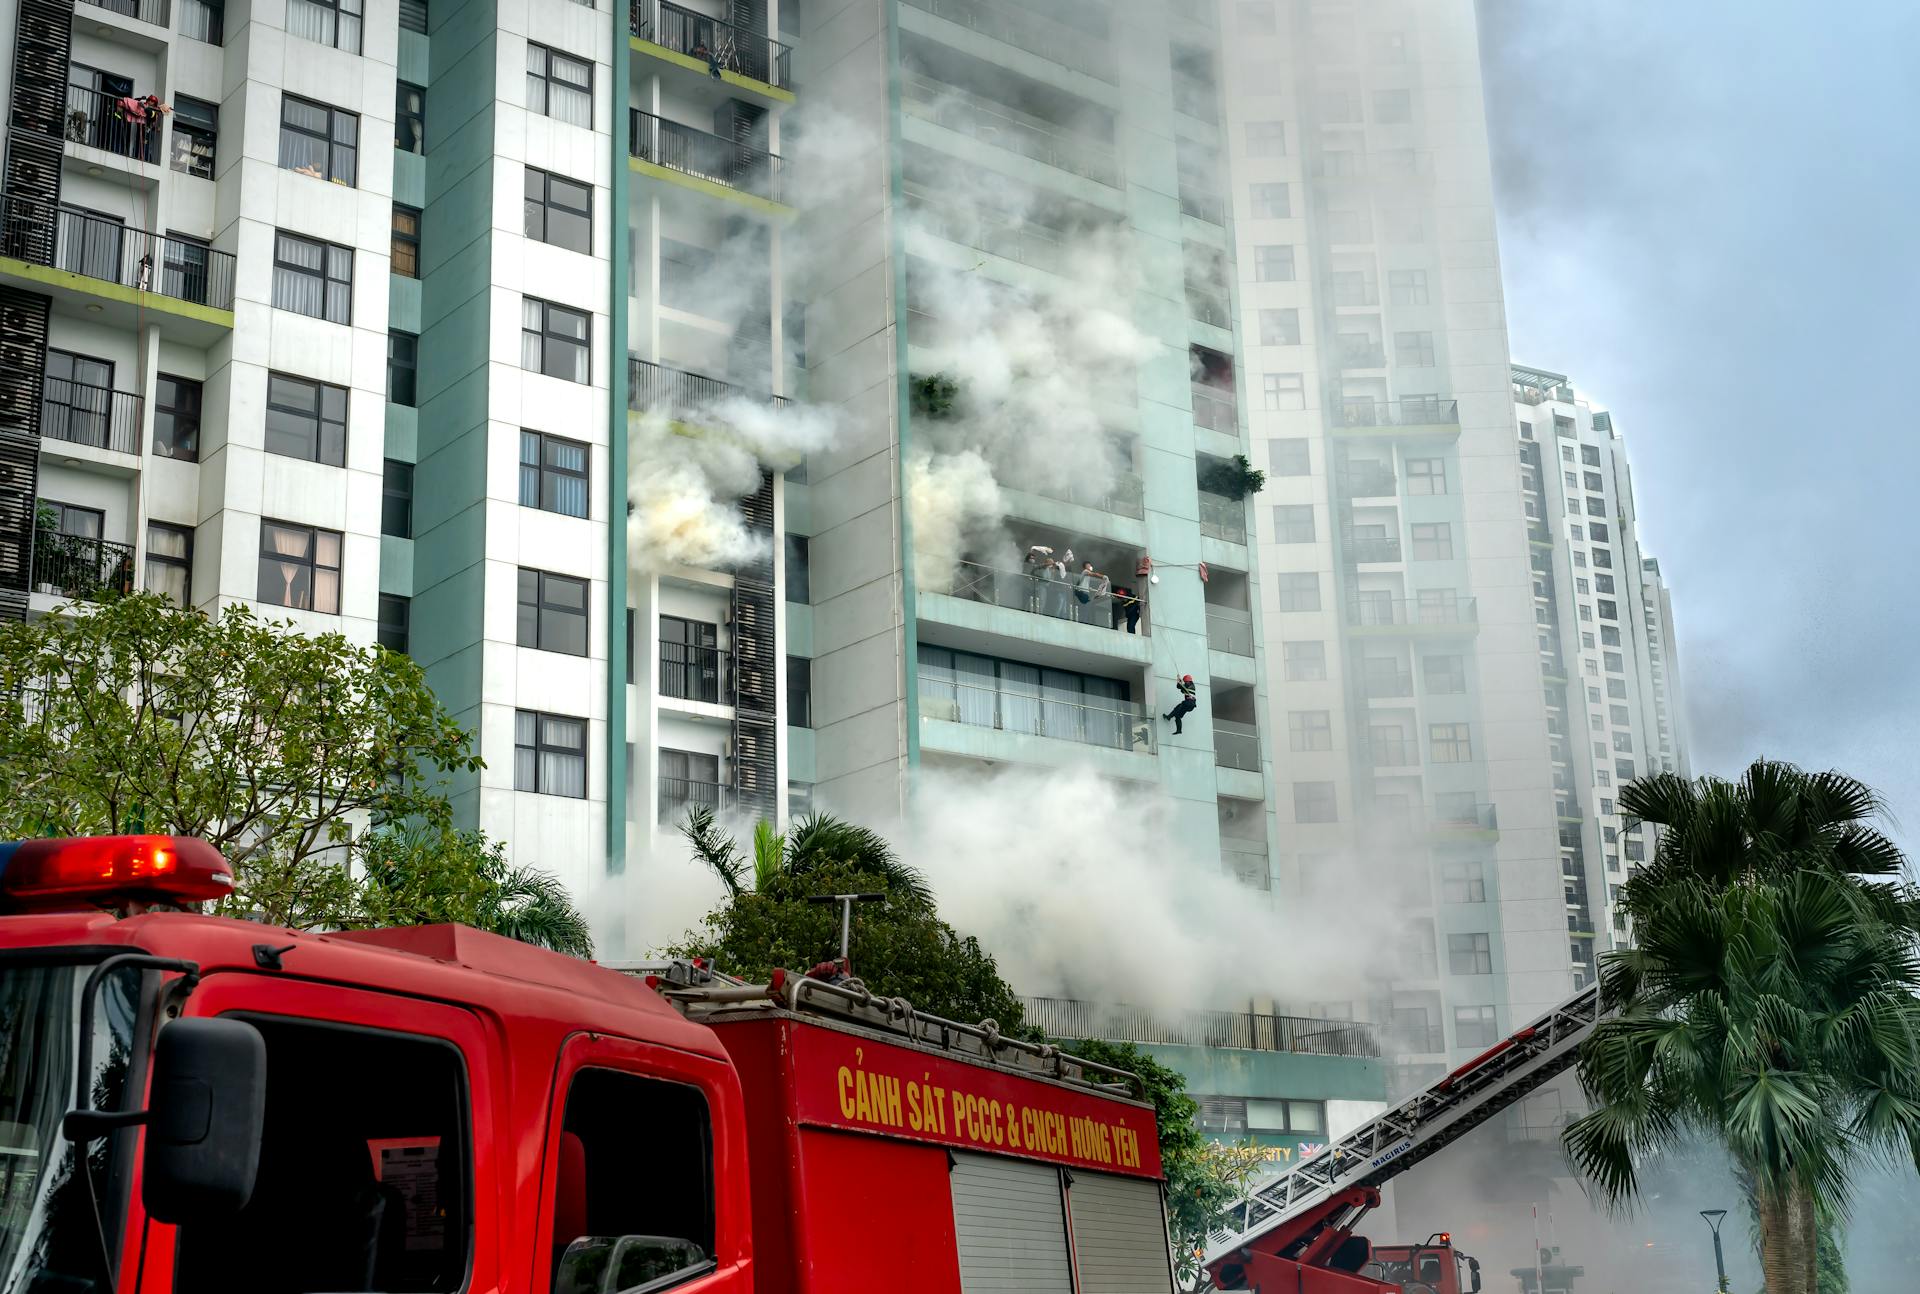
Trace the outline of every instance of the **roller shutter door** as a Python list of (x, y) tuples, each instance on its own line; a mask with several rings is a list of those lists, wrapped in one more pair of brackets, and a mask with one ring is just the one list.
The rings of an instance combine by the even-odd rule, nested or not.
[(963, 1294), (1073, 1294), (1059, 1170), (1021, 1161), (955, 1152), (950, 1177)]
[(1172, 1287), (1171, 1261), (1158, 1182), (1075, 1170), (1070, 1175), (1069, 1200), (1081, 1294), (1170, 1294)]

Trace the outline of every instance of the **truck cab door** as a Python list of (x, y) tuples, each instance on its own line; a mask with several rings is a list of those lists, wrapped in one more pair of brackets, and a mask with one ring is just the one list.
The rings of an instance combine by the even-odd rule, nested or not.
[(564, 1045), (557, 1070), (547, 1131), (532, 1281), (533, 1294), (615, 1294), (636, 1289), (684, 1294), (746, 1294), (752, 1288), (744, 1112), (736, 1075), (725, 1061), (606, 1035), (576, 1035)]

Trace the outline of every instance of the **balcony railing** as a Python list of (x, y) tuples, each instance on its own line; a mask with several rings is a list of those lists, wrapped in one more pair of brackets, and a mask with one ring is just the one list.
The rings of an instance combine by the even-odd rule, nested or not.
[(1218, 1011), (1184, 1011), (1166, 1012), (1058, 998), (1022, 997), (1026, 1022), (1054, 1038), (1074, 1040), (1089, 1039), (1155, 1045), (1192, 1046), (1338, 1056), (1370, 1057), (1382, 1054), (1373, 1026), (1364, 1023), (1267, 1014)]
[(1437, 831), (1460, 830), (1497, 830), (1496, 806), (1490, 803), (1478, 803), (1468, 806), (1459, 806), (1442, 809), (1437, 806), (1431, 819), (1431, 827)]
[(1456, 400), (1437, 398), (1412, 398), (1395, 401), (1383, 401), (1350, 397), (1343, 400), (1332, 412), (1337, 425), (1345, 427), (1394, 426), (1408, 427), (1458, 425), (1458, 405)]
[(1210, 606), (1206, 609), (1207, 637), (1210, 649), (1239, 656), (1250, 657), (1255, 656), (1253, 628), (1250, 613), (1236, 609)]
[(1259, 772), (1261, 767), (1259, 734), (1256, 725), (1216, 718), (1213, 722), (1216, 766)]
[(782, 201), (781, 158), (764, 150), (634, 109), (630, 109), (630, 154), (635, 158), (777, 202)]
[(1197, 382), (1191, 384), (1191, 399), (1195, 425), (1233, 436), (1238, 436), (1237, 401), (1232, 391)]
[(955, 204), (946, 196), (909, 181), (903, 184), (903, 192), (911, 201), (915, 216), (925, 230), (947, 240), (1038, 268), (1053, 269), (1063, 266), (1071, 238), (1036, 221), (998, 214), (979, 204)]
[(948, 671), (935, 671), (923, 666), (918, 679), (921, 719), (937, 720), (1136, 753), (1152, 753), (1155, 745), (1154, 720), (1138, 703), (1118, 700), (1097, 701), (1078, 694), (1036, 685), (1014, 690), (1012, 684), (995, 687), (960, 682)]
[[(1117, 80), (1108, 29), (1085, 23), (1064, 23), (1015, 0), (906, 0), (914, 7), (1050, 62), (1111, 83)], [(1098, 6), (1087, 9), (1090, 16), (1098, 12)]]
[(629, 25), (631, 34), (678, 53), (708, 61), (711, 65), (782, 89), (792, 89), (791, 48), (766, 36), (663, 0), (629, 0)]
[(1396, 563), (1402, 560), (1402, 542), (1396, 537), (1366, 537), (1346, 536), (1344, 542), (1345, 552), (1348, 559), (1356, 563)]
[(142, 401), (140, 395), (51, 377), (44, 379), (41, 430), (43, 437), (125, 453), (135, 453), (142, 419)]
[(1267, 849), (1264, 840), (1249, 840), (1223, 836), (1220, 841), (1222, 861), (1225, 870), (1242, 884), (1264, 891), (1271, 889), (1271, 876)]
[[(1124, 630), (1127, 599), (1117, 598), (1097, 581), (1080, 588), (1078, 572), (1071, 572), (1066, 580), (1047, 579), (1026, 568), (1000, 568), (967, 561), (954, 561), (951, 589), (939, 590), (922, 583), (925, 591), (944, 591), (957, 598), (1108, 629)], [(1150, 633), (1150, 626), (1143, 617), (1138, 624), (1139, 633)]]
[(1378, 285), (1361, 279), (1346, 279), (1336, 276), (1329, 282), (1329, 293), (1333, 305), (1337, 307), (1370, 307), (1379, 305)]
[(1363, 627), (1373, 626), (1470, 625), (1477, 623), (1476, 604), (1474, 598), (1456, 598), (1444, 601), (1425, 601), (1403, 598), (1369, 598), (1349, 604), (1347, 622), (1350, 626)]
[(165, 28), (170, 25), (170, 0), (82, 0), (82, 2), (116, 13)]
[(1232, 318), (1228, 297), (1219, 289), (1207, 288), (1188, 283), (1186, 287), (1186, 296), (1190, 318), (1214, 327), (1228, 329), (1232, 328)]
[(68, 84), (64, 127), (66, 140), (151, 164), (158, 160), (163, 127), (158, 114), (149, 114), (145, 123), (133, 120), (120, 104), (122, 98), (89, 86)]
[(107, 593), (128, 594), (134, 591), (133, 546), (96, 538), (62, 534), (42, 528), (35, 535), (33, 555), (33, 586), (36, 591), (74, 599), (93, 598)]
[(703, 806), (721, 812), (732, 806), (731, 787), (709, 782), (661, 775), (658, 779), (658, 821), (664, 825), (673, 825), (682, 821), (694, 806)]
[(1369, 699), (1389, 699), (1410, 697), (1414, 695), (1413, 678), (1411, 671), (1402, 671), (1392, 674), (1366, 673), (1361, 676), (1361, 693)]
[(672, 368), (629, 355), (628, 392), (629, 409), (635, 411), (685, 412), (712, 405), (726, 399), (735, 398), (770, 400), (777, 405), (787, 403), (787, 397), (756, 393), (732, 383)]
[(1071, 503), (1137, 519), (1144, 517), (1144, 490), (1142, 478), (1135, 473), (1118, 473), (1109, 484), (1071, 482), (1064, 485), (1033, 485), (1028, 487), (1032, 493), (1048, 498)]
[(1120, 184), (1119, 158), (1113, 147), (1084, 135), (1065, 130), (1048, 121), (910, 70), (901, 77), (903, 108), (910, 114), (981, 141), (1015, 152), (1042, 163), (1116, 188)]
[(48, 204), (17, 193), (0, 198), (0, 254), (133, 288), (224, 310), (232, 308), (234, 288), (234, 256), (205, 245), (128, 228), (117, 220)]
[(1203, 536), (1237, 544), (1246, 544), (1247, 538), (1245, 502), (1204, 492), (1199, 493), (1199, 527)]
[(723, 671), (726, 658), (717, 647), (704, 647), (662, 639), (659, 644), (659, 688), (661, 696), (705, 703), (720, 703), (722, 699)]

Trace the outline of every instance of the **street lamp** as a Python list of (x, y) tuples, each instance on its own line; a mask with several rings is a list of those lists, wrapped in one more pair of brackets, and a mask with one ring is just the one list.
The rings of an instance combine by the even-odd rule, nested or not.
[(1700, 1215), (1708, 1222), (1713, 1234), (1714, 1251), (1718, 1280), (1716, 1288), (1721, 1294), (1729, 1294), (1720, 1234), (1720, 1225), (1728, 1211), (1724, 1209), (1700, 1210)]

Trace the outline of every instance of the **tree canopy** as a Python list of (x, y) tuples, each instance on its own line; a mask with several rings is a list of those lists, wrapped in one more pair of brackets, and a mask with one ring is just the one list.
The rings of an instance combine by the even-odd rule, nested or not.
[(463, 924), (574, 956), (591, 957), (593, 945), (587, 922), (559, 880), (549, 873), (509, 862), (504, 842), (488, 840), (482, 833), (432, 829), (414, 825), (370, 833), (359, 849), (364, 874), (355, 886), (352, 914), (343, 923), (374, 926), (400, 926), (448, 922)]

